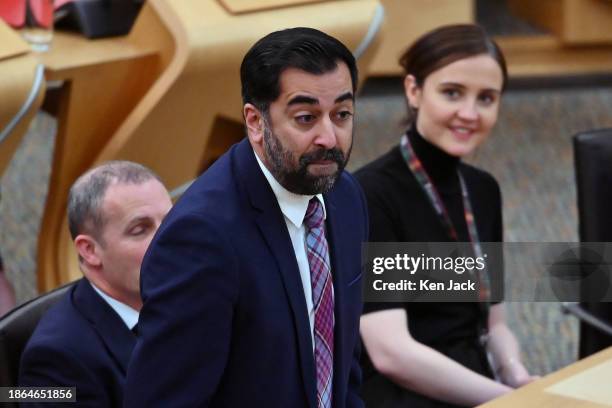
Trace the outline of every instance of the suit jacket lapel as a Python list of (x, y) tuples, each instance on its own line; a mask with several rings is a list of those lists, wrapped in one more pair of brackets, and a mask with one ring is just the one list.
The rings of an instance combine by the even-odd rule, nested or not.
[(110, 354), (124, 373), (126, 373), (130, 357), (136, 341), (136, 337), (128, 328), (123, 321), (109, 305), (95, 291), (89, 282), (83, 279), (77, 285), (72, 300), (77, 310), (83, 315), (86, 320), (90, 322), (106, 346)]
[(248, 191), (249, 199), (256, 212), (255, 221), (272, 253), (273, 253), (279, 269), (292, 312), (299, 346), (299, 352), (302, 369), (302, 374), (310, 406), (316, 406), (316, 375), (307, 307), (304, 296), (304, 290), (301, 282), (299, 270), (285, 221), (275, 196), (260, 168), (255, 158), (254, 153), (246, 138), (238, 145), (236, 162), (243, 190)]

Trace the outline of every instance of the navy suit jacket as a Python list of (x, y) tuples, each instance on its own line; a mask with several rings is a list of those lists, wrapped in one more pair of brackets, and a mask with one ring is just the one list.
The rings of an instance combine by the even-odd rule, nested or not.
[[(130, 407), (316, 407), (316, 374), (308, 315), (297, 263), (285, 221), (275, 196), (257, 163), (248, 139), (235, 145), (195, 182), (166, 217), (147, 252), (141, 272), (141, 287), (144, 303), (139, 322), (139, 338), (128, 372), (125, 406)], [(333, 189), (324, 196), (327, 210), (326, 235), (329, 242), (335, 298), (333, 407), (359, 407), (363, 404), (357, 392), (362, 378), (358, 360), (360, 344), (358, 328), (361, 309), (361, 243), (367, 240), (367, 214), (363, 194), (353, 177), (344, 172)]]
[[(42, 318), (25, 348), (20, 364), (19, 379), (20, 386), (49, 386), (76, 387), (77, 406), (82, 407), (112, 407), (121, 406), (128, 362), (136, 340), (135, 336), (116, 313), (85, 279), (81, 279)], [(40, 403), (39, 407), (49, 407), (49, 403)], [(38, 404), (28, 403), (26, 407), (34, 407)], [(75, 406), (73, 402), (65, 406)]]

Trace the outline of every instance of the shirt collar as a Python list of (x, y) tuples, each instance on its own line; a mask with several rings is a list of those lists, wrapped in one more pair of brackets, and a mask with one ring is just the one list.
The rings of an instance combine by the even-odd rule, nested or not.
[(111, 297), (95, 286), (93, 283), (89, 282), (93, 288), (111, 307), (119, 316), (131, 331), (138, 322), (139, 316), (139, 312), (127, 305)]
[[(293, 193), (284, 188), (275, 178), (266, 167), (255, 152), (254, 152), (258, 164), (271, 187), (276, 197), (282, 213), (290, 222), (298, 228), (301, 228), (308, 206), (309, 202), (313, 195), (302, 195)], [(322, 205), (323, 209), (323, 216), (326, 220), (326, 209), (323, 196), (322, 194), (315, 195)]]

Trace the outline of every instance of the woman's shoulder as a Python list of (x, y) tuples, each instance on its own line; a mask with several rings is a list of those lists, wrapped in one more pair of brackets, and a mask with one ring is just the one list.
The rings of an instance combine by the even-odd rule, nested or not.
[(484, 207), (491, 209), (495, 208), (501, 211), (502, 199), (502, 193), (499, 184), (493, 175), (482, 169), (466, 163), (461, 163), (460, 167), (460, 171), (464, 179), (471, 197), (477, 202), (488, 204)]
[(476, 183), (480, 186), (492, 189), (499, 191), (499, 184), (493, 175), (487, 171), (467, 163), (461, 162), (459, 166), (459, 169), (462, 175), (465, 179), (467, 184), (471, 184)]
[(402, 162), (402, 158), (399, 145), (395, 145), (388, 151), (362, 167), (355, 171), (355, 176), (358, 178), (365, 176), (388, 172), (390, 170), (394, 169), (398, 164)]
[(354, 172), (354, 175), (364, 189), (375, 189), (382, 186), (387, 186), (391, 183), (400, 175), (405, 171), (405, 165), (398, 145), (390, 149), (390, 150)]

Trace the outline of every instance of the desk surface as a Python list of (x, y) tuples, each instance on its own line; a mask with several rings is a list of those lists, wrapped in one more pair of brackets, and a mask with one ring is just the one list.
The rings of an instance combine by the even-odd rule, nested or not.
[(567, 397), (553, 393), (547, 390), (552, 386), (571, 377), (584, 372), (603, 363), (608, 363), (612, 361), (612, 347), (572, 364), (537, 381), (519, 389), (514, 392), (480, 406), (478, 408), (512, 408), (523, 407), (527, 408), (531, 407), (544, 408), (607, 408), (612, 407), (612, 365), (606, 364), (605, 369), (611, 371), (605, 373), (605, 377), (610, 386), (601, 391), (608, 394), (605, 399), (608, 402), (605, 404)]
[(27, 53), (31, 51), (29, 46), (20, 36), (20, 35), (11, 28), (0, 18), (0, 60), (3, 59)]
[(48, 52), (39, 55), (45, 66), (47, 79), (66, 79), (69, 74), (70, 70), (79, 69), (86, 67), (134, 59), (155, 54), (158, 50), (137, 46), (126, 37), (118, 37), (90, 40), (79, 34), (55, 31), (51, 47)]

